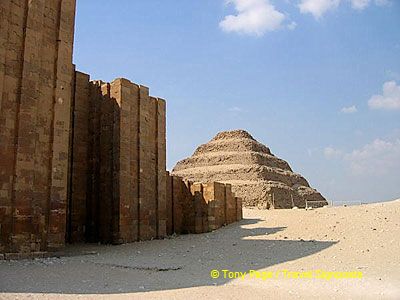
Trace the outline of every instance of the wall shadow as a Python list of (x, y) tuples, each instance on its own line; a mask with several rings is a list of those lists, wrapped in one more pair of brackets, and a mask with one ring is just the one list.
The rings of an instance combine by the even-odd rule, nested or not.
[(223, 285), (230, 279), (211, 279), (210, 274), (211, 269), (239, 271), (258, 270), (314, 254), (335, 244), (336, 242), (319, 241), (275, 240), (269, 236), (275, 233), (285, 231), (285, 227), (264, 227), (265, 221), (258, 219), (245, 219), (210, 233), (195, 235), (184, 235), (172, 238), (114, 246), (86, 244), (82, 245), (73, 245), (67, 248), (66, 257), (28, 261), (0, 262), (0, 292), (17, 293), (50, 293), (73, 294), (113, 294), (165, 290), (193, 287)]

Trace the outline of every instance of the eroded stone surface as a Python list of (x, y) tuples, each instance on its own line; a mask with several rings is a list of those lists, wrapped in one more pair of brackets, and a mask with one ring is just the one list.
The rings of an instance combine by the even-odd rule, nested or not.
[(310, 187), (306, 179), (292, 170), (287, 162), (273, 155), (268, 147), (258, 142), (247, 132), (242, 130), (220, 132), (209, 142), (198, 147), (192, 156), (177, 163), (171, 174), (196, 182), (212, 182), (217, 181), (231, 184), (233, 192), (238, 196), (243, 198), (245, 206), (258, 206), (264, 208), (279, 208), (306, 207), (306, 200), (310, 206), (322, 206), (327, 204), (325, 198), (318, 192)]

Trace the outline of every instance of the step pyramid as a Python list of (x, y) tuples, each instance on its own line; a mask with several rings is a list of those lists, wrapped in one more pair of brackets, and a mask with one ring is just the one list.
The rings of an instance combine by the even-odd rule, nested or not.
[(305, 178), (293, 171), (287, 162), (273, 155), (268, 147), (255, 140), (247, 131), (241, 130), (220, 132), (209, 142), (198, 147), (192, 156), (177, 163), (172, 174), (194, 182), (216, 182), (228, 183), (232, 185), (232, 190), (237, 196), (242, 198), (244, 206), (256, 206), (260, 208), (290, 208), (294, 207), (303, 208), (307, 206), (320, 207), (328, 204), (325, 198), (317, 191), (311, 187)]

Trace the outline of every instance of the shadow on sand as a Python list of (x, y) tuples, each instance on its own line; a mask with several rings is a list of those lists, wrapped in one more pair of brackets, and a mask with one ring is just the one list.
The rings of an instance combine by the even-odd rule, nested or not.
[(92, 245), (86, 245), (70, 246), (67, 250), (70, 255), (66, 257), (28, 261), (0, 262), (0, 291), (11, 293), (50, 293), (73, 294), (112, 294), (141, 292), (193, 287), (221, 285), (227, 283), (230, 279), (212, 279), (209, 272), (214, 269), (220, 270), (227, 269), (234, 271), (243, 271), (263, 269), (281, 263), (311, 255), (332, 246), (336, 242), (316, 241), (276, 240), (269, 236), (280, 231), (284, 234), (285, 227), (268, 228), (263, 226), (265, 222), (258, 219), (246, 219), (238, 223), (230, 225), (214, 232), (198, 235), (185, 235), (169, 239), (136, 243), (118, 246)]

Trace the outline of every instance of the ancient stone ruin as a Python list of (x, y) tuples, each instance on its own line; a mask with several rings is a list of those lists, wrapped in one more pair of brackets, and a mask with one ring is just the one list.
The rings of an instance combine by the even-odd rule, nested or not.
[(168, 174), (166, 170), (166, 105), (165, 100), (150, 96), (148, 87), (135, 84), (126, 79), (117, 79), (109, 83), (90, 81), (89, 75), (76, 71), (72, 61), (76, 0), (0, 0), (0, 258), (41, 257), (48, 252), (62, 250), (67, 242), (97, 242), (117, 244), (164, 237), (173, 233), (198, 233), (210, 231), (241, 219), (241, 200), (233, 195), (229, 186), (212, 183), (205, 185), (195, 185)]
[(177, 163), (172, 174), (194, 182), (207, 182), (218, 181), (232, 185), (232, 191), (238, 196), (242, 198), (245, 206), (257, 206), (263, 208), (303, 208), (307, 206), (319, 207), (327, 204), (326, 199), (318, 192), (310, 187), (306, 179), (298, 174), (294, 173), (287, 162), (273, 155), (269, 148), (255, 140), (249, 133), (243, 130), (220, 132), (209, 142), (198, 147), (192, 156)]
[(166, 200), (166, 135), (165, 100), (150, 96), (148, 87), (135, 84), (125, 79), (117, 79), (110, 83), (105, 83), (98, 81), (90, 82), (88, 75), (76, 71), (74, 94), (72, 105), (73, 116), (71, 127), (71, 164), (67, 211), (67, 239), (72, 242), (90, 241), (94, 242), (119, 243), (130, 242), (166, 236), (165, 220)]
[(167, 175), (167, 234), (178, 233), (201, 233), (215, 230), (225, 225), (233, 223), (242, 219), (242, 199), (233, 194), (231, 185), (217, 182), (203, 183), (194, 183), (190, 181), (184, 181), (181, 177)]
[(72, 61), (75, 9), (75, 0), (55, 1), (43, 1), (1, 0), (0, 5), (0, 134), (0, 209), (1, 239), (0, 252), (15, 252), (28, 253), (61, 248), (64, 244), (66, 229), (66, 214), (71, 108), (73, 89), (74, 68)]

